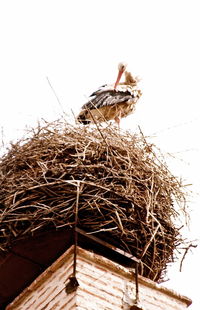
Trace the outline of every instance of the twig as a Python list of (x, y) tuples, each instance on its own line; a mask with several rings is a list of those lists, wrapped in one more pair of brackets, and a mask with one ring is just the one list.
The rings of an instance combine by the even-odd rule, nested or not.
[(183, 262), (185, 258), (187, 253), (188, 253), (189, 249), (193, 247), (194, 248), (198, 247), (196, 246), (198, 245), (190, 244), (185, 248), (185, 251), (181, 260), (180, 265), (179, 271), (182, 272)]
[(160, 225), (158, 225), (155, 230), (147, 244), (146, 244), (144, 249), (140, 257), (140, 259), (142, 259), (146, 253), (151, 243), (155, 237), (157, 233), (159, 228), (160, 228)]
[(50, 81), (48, 77), (46, 77), (47, 81), (55, 96), (57, 100), (57, 101), (59, 104), (63, 114), (66, 114), (64, 110), (61, 102), (57, 94)]

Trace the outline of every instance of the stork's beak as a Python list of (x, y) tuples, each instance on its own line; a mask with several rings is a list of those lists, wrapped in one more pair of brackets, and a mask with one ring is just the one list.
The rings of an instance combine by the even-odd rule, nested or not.
[(124, 71), (125, 70), (120, 70), (118, 73), (118, 74), (114, 87), (115, 90), (116, 88), (119, 83), (121, 78)]

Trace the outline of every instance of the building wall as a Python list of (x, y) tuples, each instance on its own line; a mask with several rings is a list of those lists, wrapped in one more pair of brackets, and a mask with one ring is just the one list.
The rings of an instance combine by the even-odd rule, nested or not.
[[(134, 276), (133, 272), (101, 256), (82, 249), (78, 247), (77, 260), (77, 268), (76, 277), (79, 283), (77, 290), (69, 294), (66, 293), (65, 286), (73, 272), (73, 247), (71, 247), (53, 264), (14, 300), (11, 304), (7, 306), (6, 310), (63, 310), (108, 310), (131, 309), (135, 299), (135, 289)], [(181, 296), (173, 291), (165, 288), (143, 277), (139, 277), (139, 294), (141, 309), (146, 310), (181, 310), (186, 309), (191, 302), (187, 297)]]

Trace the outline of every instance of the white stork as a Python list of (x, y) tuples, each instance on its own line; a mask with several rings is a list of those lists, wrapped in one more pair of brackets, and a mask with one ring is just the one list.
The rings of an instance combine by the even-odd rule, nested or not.
[[(137, 87), (138, 79), (133, 77), (131, 73), (126, 71), (126, 65), (123, 63), (119, 63), (118, 68), (118, 75), (115, 84), (111, 85), (104, 85), (98, 89), (98, 90), (91, 94), (87, 103), (82, 106), (82, 109), (77, 118), (80, 123), (86, 124), (98, 122), (102, 122), (110, 120), (115, 120), (119, 127), (121, 117), (122, 118), (130, 114), (134, 111), (136, 102), (140, 97), (142, 93)], [(119, 82), (124, 72), (125, 74), (125, 81), (121, 83)]]

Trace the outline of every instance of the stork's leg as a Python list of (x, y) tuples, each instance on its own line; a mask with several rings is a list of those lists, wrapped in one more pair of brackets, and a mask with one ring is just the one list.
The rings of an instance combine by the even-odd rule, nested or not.
[(118, 126), (119, 129), (120, 127), (121, 115), (121, 111), (119, 111), (119, 113), (114, 119)]
[(120, 126), (120, 118), (118, 116), (114, 118), (114, 119), (117, 124), (119, 128)]

